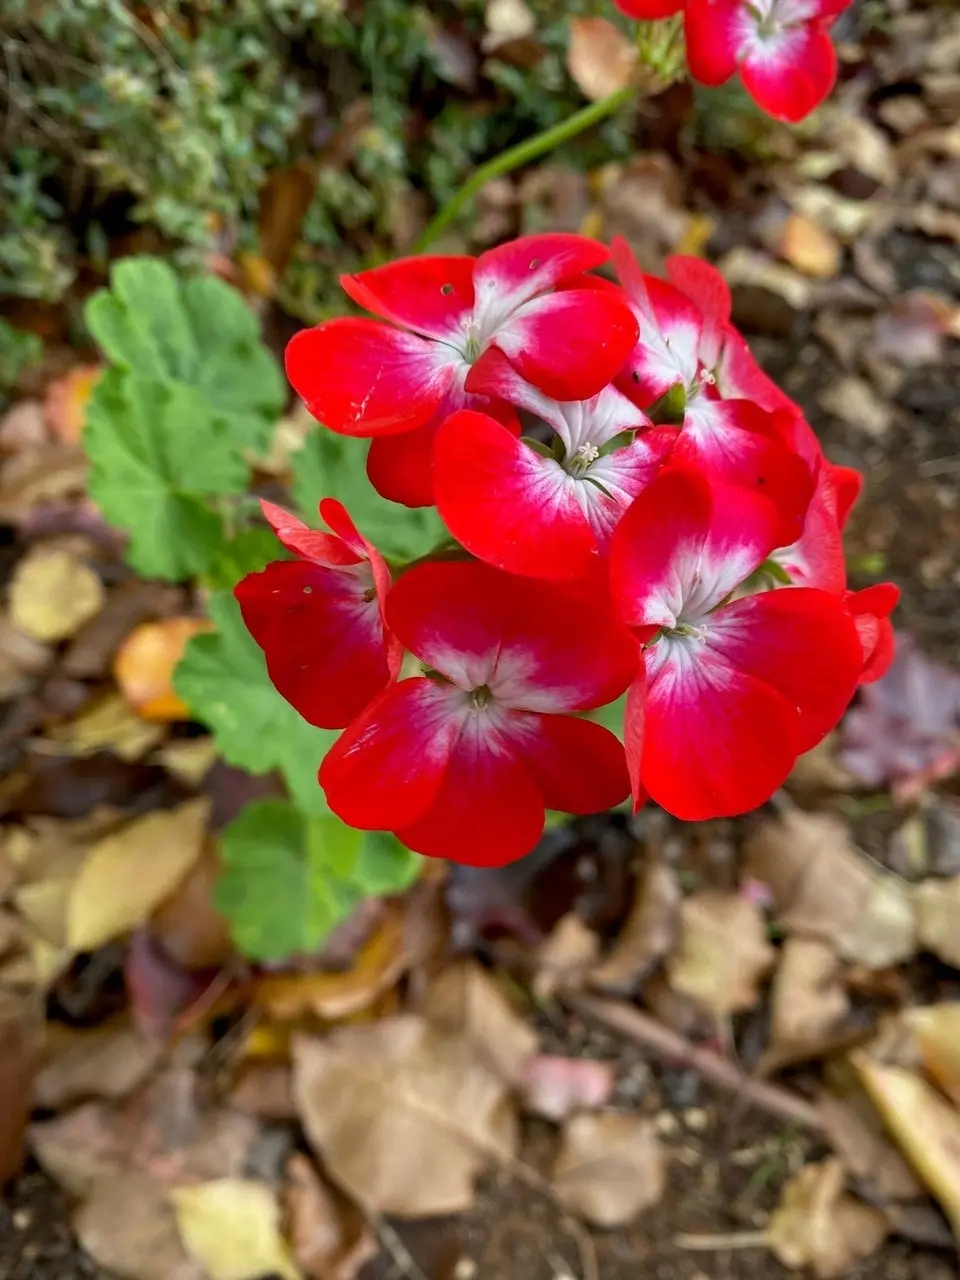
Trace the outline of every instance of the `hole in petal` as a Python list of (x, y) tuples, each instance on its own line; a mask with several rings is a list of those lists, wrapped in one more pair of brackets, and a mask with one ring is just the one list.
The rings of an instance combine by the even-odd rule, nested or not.
[(302, 589), (303, 594), (312, 594), (313, 590), (312, 586), (304, 586)]
[(454, 293), (455, 286), (451, 283), (447, 282), (442, 285), (440, 290), (443, 295), (448, 296)]
[(536, 269), (541, 263), (541, 259), (537, 258), (533, 258), (529, 264), (529, 269), (532, 270)]

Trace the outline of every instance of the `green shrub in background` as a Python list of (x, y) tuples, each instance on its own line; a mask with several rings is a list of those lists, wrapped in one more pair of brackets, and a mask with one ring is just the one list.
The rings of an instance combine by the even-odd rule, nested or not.
[[(111, 237), (138, 224), (157, 234), (183, 265), (212, 252), (258, 251), (258, 199), (269, 174), (296, 159), (318, 155), (360, 99), (366, 104), (348, 159), (323, 166), (280, 292), (284, 305), (305, 319), (315, 319), (332, 303), (336, 275), (360, 264), (360, 256), (396, 249), (403, 206), (420, 189), (431, 206), (448, 198), (478, 161), (565, 117), (583, 102), (562, 64), (570, 16), (595, 11), (618, 20), (605, 0), (528, 0), (545, 54), (531, 71), (489, 58), (472, 86), (462, 49), (477, 49), (484, 27), (484, 0), (430, 0), (169, 0), (161, 6), (134, 6), (123, 0), (5, 0), (0, 12), (0, 116), (16, 148), (0, 156), (0, 294), (54, 301), (64, 296), (83, 261), (102, 266)], [(589, 164), (627, 151), (629, 110), (568, 154), (569, 161)]]

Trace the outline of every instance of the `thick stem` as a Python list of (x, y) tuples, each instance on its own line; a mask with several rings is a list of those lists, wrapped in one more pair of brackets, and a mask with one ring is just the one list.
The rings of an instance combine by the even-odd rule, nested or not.
[(440, 208), (419, 238), (415, 246), (416, 253), (424, 252), (451, 224), (462, 210), (488, 181), (508, 173), (548, 153), (609, 116), (636, 94), (636, 86), (629, 85), (582, 109), (554, 126), (499, 154), (478, 168), (448, 202)]

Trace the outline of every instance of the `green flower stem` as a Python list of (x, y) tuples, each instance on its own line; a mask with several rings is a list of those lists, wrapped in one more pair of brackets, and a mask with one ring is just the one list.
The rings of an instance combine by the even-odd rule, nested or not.
[(543, 156), (611, 115), (637, 94), (636, 86), (631, 84), (584, 108), (552, 127), (497, 155), (477, 169), (449, 201), (442, 206), (416, 242), (415, 252), (424, 252), (451, 224), (462, 210), (490, 180), (508, 173)]

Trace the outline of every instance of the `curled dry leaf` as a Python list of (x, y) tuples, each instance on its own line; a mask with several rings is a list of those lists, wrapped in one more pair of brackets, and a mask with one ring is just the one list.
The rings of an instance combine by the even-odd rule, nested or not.
[(756, 905), (743, 896), (707, 889), (684, 900), (680, 908), (681, 926), (678, 946), (667, 962), (667, 976), (672, 987), (718, 1018), (752, 1007), (758, 998), (758, 986), (773, 966), (776, 952), (767, 939), (763, 915)]
[(424, 1016), (442, 1032), (459, 1036), (472, 1045), (478, 1060), (482, 1062), (497, 1076), (509, 1083), (519, 1082), (537, 1051), (538, 1039), (534, 1031), (513, 1009), (500, 987), (488, 973), (473, 961), (464, 961), (445, 970), (430, 988), (423, 1009)]
[(637, 50), (633, 42), (610, 21), (602, 17), (580, 17), (569, 20), (570, 36), (566, 57), (567, 70), (576, 85), (589, 101), (597, 101), (625, 87), (631, 82), (637, 63)]
[(913, 889), (913, 903), (916, 914), (919, 943), (923, 948), (932, 952), (945, 962), (960, 969), (960, 875), (947, 879), (928, 879)]
[(9, 589), (9, 606), (11, 623), (24, 633), (41, 642), (58, 642), (71, 636), (100, 611), (105, 599), (105, 591), (99, 575), (77, 555), (65, 549), (39, 546), (24, 557), (15, 568)]
[(588, 972), (597, 960), (600, 948), (600, 937), (584, 923), (577, 914), (572, 912), (562, 916), (549, 935), (537, 949), (534, 957), (535, 971), (531, 986), (537, 1000), (550, 1000), (558, 991), (580, 989), (584, 985)]
[(612, 1064), (589, 1059), (539, 1055), (527, 1063), (520, 1082), (522, 1091), (521, 1100), (525, 1109), (555, 1122), (563, 1122), (573, 1111), (594, 1109), (607, 1103), (613, 1090), (615, 1078)]
[(913, 1031), (924, 1069), (927, 1074), (956, 1105), (960, 1108), (960, 1002), (945, 1002), (906, 1010), (901, 1017)]
[(209, 1280), (202, 1266), (188, 1256), (180, 1241), (173, 1209), (166, 1188), (157, 1180), (142, 1172), (128, 1171), (101, 1180), (73, 1216), (73, 1226), (81, 1246), (100, 1267), (131, 1280)]
[(121, 1098), (142, 1084), (159, 1059), (159, 1047), (146, 1041), (133, 1027), (120, 1023), (92, 1028), (76, 1029), (53, 1024), (48, 1029), (43, 1065), (35, 1083), (35, 1102), (40, 1107), (58, 1109), (90, 1098)]
[(283, 1280), (300, 1280), (301, 1273), (280, 1230), (280, 1208), (275, 1193), (264, 1183), (244, 1178), (225, 1178), (192, 1186), (173, 1189), (170, 1194), (181, 1239), (189, 1255), (201, 1263), (210, 1280), (257, 1280), (266, 1275), (279, 1277)]
[(869, 1256), (880, 1248), (888, 1232), (887, 1221), (882, 1213), (858, 1200), (844, 1190), (844, 1170), (842, 1162), (835, 1157), (803, 1167), (785, 1186), (780, 1204), (771, 1216), (766, 1235), (768, 1246), (783, 1264), (792, 1268), (809, 1267), (818, 1280), (826, 1280), (841, 1275), (856, 1262)]
[(475, 1045), (468, 1037), (444, 1034), (416, 1015), (402, 1015), (368, 1025), (339, 1028), (323, 1040), (301, 1036), (294, 1043), (294, 1089), (307, 1135), (331, 1176), (369, 1212), (411, 1217), (458, 1212), (472, 1203), (475, 1178), (491, 1160), (511, 1155), (516, 1138), (506, 1106), (506, 1086), (478, 1059)]
[(859, 913), (852, 925), (841, 933), (836, 943), (844, 958), (874, 970), (892, 967), (909, 959), (916, 953), (918, 942), (916, 916), (907, 885), (894, 875), (878, 875), (869, 889)]
[(211, 623), (204, 619), (189, 617), (175, 617), (141, 624), (132, 631), (117, 651), (113, 666), (113, 673), (121, 692), (135, 712), (144, 719), (165, 722), (188, 719), (190, 710), (173, 690), (172, 681), (174, 671), (191, 637), (211, 629)]
[(843, 986), (841, 969), (836, 954), (830, 946), (818, 940), (790, 937), (784, 944), (772, 991), (772, 1048), (783, 1050), (820, 1042), (833, 1031), (849, 1011), (849, 1000)]
[(150, 925), (151, 935), (174, 962), (188, 970), (214, 969), (226, 964), (235, 954), (228, 922), (214, 904), (214, 888), (220, 874), (220, 864), (214, 843), (209, 837), (204, 842), (200, 855), (169, 898), (156, 910)]
[(818, 1106), (827, 1138), (850, 1172), (863, 1183), (870, 1186), (881, 1204), (918, 1199), (924, 1192), (912, 1170), (886, 1135), (875, 1110), (862, 1092), (843, 1098), (826, 1091), (820, 1097)]
[(851, 1059), (865, 1088), (888, 1129), (915, 1170), (946, 1213), (956, 1236), (960, 1239), (960, 1113), (915, 1073), (896, 1066), (881, 1065), (862, 1053), (855, 1053)]
[(94, 387), (102, 371), (99, 365), (79, 365), (48, 386), (44, 402), (45, 417), (54, 436), (64, 444), (79, 445), (86, 421), (87, 405)]
[(119, 694), (109, 693), (73, 719), (62, 724), (53, 726), (48, 732), (48, 739), (57, 745), (61, 753), (81, 757), (95, 754), (100, 751), (110, 751), (124, 761), (131, 762), (140, 759), (161, 741), (165, 731), (162, 726), (149, 723), (133, 713), (127, 703)]
[(324, 1183), (310, 1160), (299, 1152), (288, 1158), (283, 1196), (287, 1233), (296, 1262), (309, 1280), (356, 1280), (365, 1265), (378, 1254), (378, 1245), (371, 1227), (355, 1207), (342, 1195)]
[(552, 1174), (552, 1186), (564, 1206), (596, 1226), (608, 1228), (624, 1224), (659, 1201), (665, 1189), (666, 1171), (665, 1155), (656, 1135), (652, 1121), (638, 1116), (610, 1112), (574, 1115), (567, 1123)]
[(591, 985), (611, 993), (629, 994), (646, 978), (655, 966), (671, 949), (676, 939), (679, 923), (682, 895), (675, 872), (659, 858), (653, 858), (647, 864), (637, 886), (636, 895), (629, 915), (610, 953), (590, 972)]
[(75, 951), (92, 950), (144, 923), (158, 906), (170, 896), (200, 855), (209, 811), (209, 801), (201, 797), (169, 811), (147, 814), (103, 839), (92, 848), (71, 888), (67, 913), (67, 942)]
[(847, 824), (830, 815), (808, 813), (794, 808), (779, 818), (761, 821), (745, 843), (745, 873), (769, 886), (772, 893), (778, 921), (788, 932), (808, 935), (832, 943), (858, 919), (877, 873), (851, 843)]

